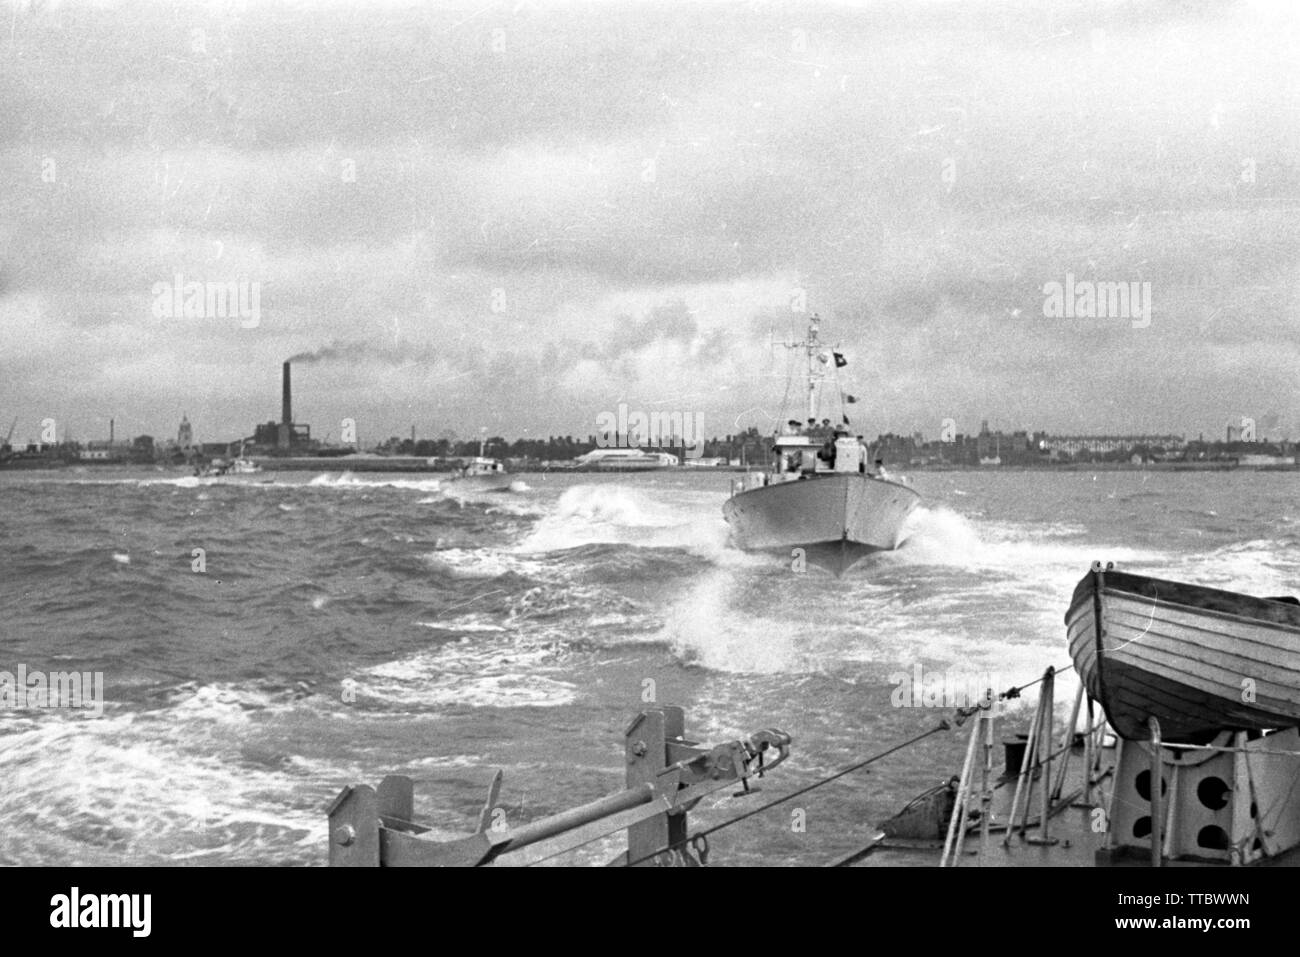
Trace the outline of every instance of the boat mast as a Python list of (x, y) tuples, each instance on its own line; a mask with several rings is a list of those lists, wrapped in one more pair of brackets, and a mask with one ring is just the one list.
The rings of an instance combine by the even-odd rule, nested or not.
[[(790, 349), (801, 349), (805, 352), (807, 364), (806, 372), (807, 392), (807, 417), (815, 426), (818, 420), (818, 403), (817, 386), (824, 373), (818, 364), (828, 361), (820, 352), (822, 345), (819, 334), (820, 317), (814, 313), (809, 319), (807, 337), (803, 340), (783, 342), (783, 346)], [(801, 430), (807, 426), (802, 422), (799, 426)]]
[(817, 381), (819, 374), (815, 365), (819, 343), (818, 336), (820, 317), (815, 313), (810, 317), (808, 335), (805, 345), (806, 349), (808, 366), (807, 376), (808, 388), (808, 417), (814, 425), (817, 420)]

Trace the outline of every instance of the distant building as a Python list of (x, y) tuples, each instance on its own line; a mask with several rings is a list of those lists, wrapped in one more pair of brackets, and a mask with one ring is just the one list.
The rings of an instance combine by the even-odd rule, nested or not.
[(1184, 447), (1187, 443), (1183, 437), (1170, 435), (1065, 435), (1063, 436), (1045, 436), (1040, 443), (1042, 448), (1050, 452), (1057, 452), (1075, 455), (1081, 452), (1087, 452), (1095, 454), (1126, 453), (1138, 447), (1167, 449)]
[(1025, 430), (1019, 430), (1009, 433), (989, 431), (987, 420), (982, 420), (980, 432), (974, 436), (958, 435), (953, 444), (954, 456), (956, 460), (983, 466), (996, 466), (1003, 465), (1020, 466), (1032, 464), (1043, 457), (1034, 437)]
[(139, 464), (154, 462), (156, 453), (153, 437), (148, 435), (136, 436), (132, 441), (128, 455), (131, 460)]
[(1292, 467), (1296, 465), (1296, 457), (1292, 455), (1285, 456), (1262, 454), (1245, 454), (1238, 457), (1238, 465), (1245, 467)]
[(1029, 452), (1030, 440), (1027, 431), (1018, 431), (1008, 434), (983, 431), (976, 438), (977, 454), (982, 463), (986, 460), (998, 460), (988, 464), (999, 464), (1004, 456), (1017, 456)]
[(78, 460), (86, 462), (121, 462), (130, 458), (131, 446), (127, 443), (118, 443), (113, 440), (92, 440), (84, 445), (77, 453)]
[(598, 448), (581, 456), (574, 460), (575, 465), (586, 467), (618, 469), (648, 469), (680, 466), (681, 461), (676, 455), (659, 452), (647, 452), (637, 448)]
[(177, 444), (181, 449), (188, 450), (193, 444), (193, 439), (192, 428), (186, 414), (184, 414), (179, 427), (178, 433)]

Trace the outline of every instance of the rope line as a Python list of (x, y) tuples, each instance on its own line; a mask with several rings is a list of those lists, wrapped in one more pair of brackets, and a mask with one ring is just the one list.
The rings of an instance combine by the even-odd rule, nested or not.
[[(951, 725), (944, 719), (938, 726), (862, 761), (838, 771), (826, 778), (814, 782), (790, 793), (704, 830), (698, 831), (687, 837), (685, 843), (690, 843), (700, 837), (704, 837), (807, 793), (920, 741), (936, 733), (950, 729)], [(669, 845), (622, 865), (630, 867), (654, 858), (681, 845)]]
[[(1041, 676), (1034, 680), (1021, 685), (1012, 687), (998, 696), (998, 700), (1011, 700), (1019, 697), (1021, 691), (1040, 683), (1045, 680), (1047, 676), (1047, 671)], [(1066, 663), (1065, 665), (1051, 669), (1053, 675), (1068, 671), (1073, 667), (1073, 663)]]
[[(711, 827), (688, 836), (682, 844), (669, 845), (624, 864), (629, 867), (652, 859), (721, 830), (809, 792), (917, 743), (934, 734), (951, 729), (954, 725), (944, 718), (936, 727), (864, 760), (849, 766), (823, 779), (814, 782), (789, 794), (752, 809)], [(1011, 700), (1019, 697), (1021, 692), (1045, 680), (1048, 674), (1054, 674), (1062, 669), (1048, 669), (1041, 677), (1008, 689), (997, 696), (997, 700)], [(971, 715), (987, 706), (974, 705), (955, 710), (956, 725), (960, 726)]]

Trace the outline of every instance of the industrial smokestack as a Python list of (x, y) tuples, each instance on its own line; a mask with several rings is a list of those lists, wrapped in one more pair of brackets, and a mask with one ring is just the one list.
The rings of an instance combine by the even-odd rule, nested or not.
[(292, 424), (291, 394), (291, 363), (286, 361), (283, 365), (282, 392), (282, 421), (283, 425), (288, 426)]
[(287, 361), (283, 363), (282, 394), (282, 420), (278, 428), (277, 443), (278, 449), (288, 452), (292, 446), (291, 374), (291, 362)]

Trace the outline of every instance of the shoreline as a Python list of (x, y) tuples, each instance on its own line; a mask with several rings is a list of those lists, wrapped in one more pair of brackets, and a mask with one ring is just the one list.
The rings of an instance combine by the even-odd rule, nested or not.
[[(983, 473), (1066, 472), (1300, 472), (1300, 465), (1245, 465), (1219, 462), (1127, 463), (1100, 462), (1096, 463), (1064, 463), (1049, 465), (1004, 465), (994, 466), (885, 464), (889, 470), (908, 474), (938, 472)], [(265, 474), (294, 471), (434, 474), (455, 474), (455, 469), (408, 459), (375, 457), (353, 460), (336, 457), (254, 460)], [(637, 474), (642, 473), (707, 474), (761, 471), (761, 466), (608, 467), (526, 467), (506, 474)], [(0, 473), (59, 472), (82, 470), (111, 472), (134, 471), (154, 471), (182, 475), (192, 474), (192, 468), (149, 464), (57, 461), (48, 463), (14, 465), (0, 464)]]

